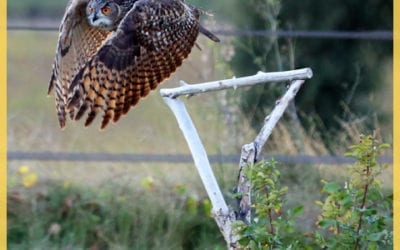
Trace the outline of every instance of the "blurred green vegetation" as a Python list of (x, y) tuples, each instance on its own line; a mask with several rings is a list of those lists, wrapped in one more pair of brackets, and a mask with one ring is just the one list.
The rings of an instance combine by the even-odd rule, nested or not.
[[(312, 67), (314, 76), (301, 90), (295, 101), (302, 125), (309, 131), (317, 129), (322, 135), (327, 147), (337, 143), (331, 140), (344, 129), (343, 122), (351, 122), (357, 119), (362, 119), (368, 133), (378, 126), (388, 133), (387, 141), (391, 141), (392, 115), (392, 41), (381, 40), (332, 39), (312, 38), (242, 37), (235, 37), (231, 40), (234, 47), (234, 57), (228, 62), (236, 76), (251, 75), (259, 70), (268, 71), (286, 70), (303, 67)], [(225, 24), (228, 28), (249, 30), (338, 31), (357, 31), (392, 30), (393, 12), (393, 0), (371, 1), (350, 0), (345, 3), (332, 0), (325, 1), (261, 0), (242, 1), (238, 0), (229, 0), (229, 4), (224, 1), (196, 1), (201, 6), (208, 6), (215, 15), (218, 30)], [(256, 130), (261, 126), (266, 113), (273, 106), (285, 86), (265, 85), (255, 87), (243, 93), (240, 100), (240, 108)]]
[(393, 249), (393, 192), (385, 190), (378, 179), (379, 176), (387, 166), (377, 162), (377, 158), (390, 146), (376, 140), (375, 135), (361, 135), (359, 142), (349, 147), (349, 151), (345, 155), (356, 159), (355, 163), (348, 168), (347, 176), (341, 182), (322, 180), (323, 186), (321, 193), (323, 197), (322, 201), (314, 201), (322, 209), (318, 212), (317, 227), (309, 231), (300, 228), (303, 223), (297, 223), (296, 218), (300, 218), (306, 209), (301, 205), (288, 209), (285, 203), (288, 186), (282, 186), (280, 179), (281, 175), (279, 163), (272, 159), (252, 165), (248, 165), (245, 171), (252, 184), (251, 194), (253, 211), (251, 223), (247, 224), (241, 221), (236, 222), (235, 226), (242, 238), (238, 241), (244, 249), (337, 249)]
[[(71, 233), (64, 238), (66, 244), (82, 248), (96, 244), (125, 248), (114, 244), (116, 239), (131, 244), (129, 237), (139, 237), (135, 229), (144, 225), (154, 227), (154, 235), (168, 242), (172, 249), (220, 249), (225, 246), (212, 220), (205, 215), (200, 201), (196, 213), (191, 213), (185, 204), (191, 196), (161, 193), (135, 188), (147, 175), (165, 178), (171, 183), (181, 183), (200, 197), (205, 197), (202, 185), (192, 165), (107, 163), (65, 162), (9, 162), (9, 179), (20, 165), (28, 163), (38, 172), (46, 191), (32, 190), (26, 193), (13, 186), (9, 198), (22, 191), (23, 201), (8, 203), (11, 221), (9, 235), (13, 249), (25, 249), (36, 245), (37, 249), (56, 248), (64, 243), (55, 235), (49, 236), (48, 230), (55, 222)], [(177, 86), (179, 79), (192, 83), (256, 73), (260, 69), (268, 71), (309, 66), (314, 69), (314, 78), (307, 82), (296, 101), (302, 121), (309, 130), (299, 130), (302, 148), (297, 147), (296, 138), (289, 133), (294, 124), (289, 120), (279, 123), (266, 147), (269, 153), (294, 154), (342, 154), (348, 145), (357, 140), (360, 133), (371, 128), (371, 118), (375, 127), (382, 127), (381, 134), (387, 142), (391, 142), (391, 56), (391, 42), (343, 40), (244, 38), (222, 37), (222, 43), (218, 45), (199, 40), (203, 51), (195, 49), (183, 66), (163, 87)], [(158, 93), (154, 92), (118, 123), (99, 133), (97, 124), (84, 130), (82, 124), (69, 122), (65, 131), (60, 131), (57, 124), (53, 96), (46, 98), (46, 94), (57, 37), (56, 32), (9, 31), (8, 38), (8, 150), (42, 151), (188, 154), (187, 146), (171, 113), (163, 103)], [(241, 146), (254, 138), (255, 130), (250, 129), (262, 125), (260, 121), (268, 112), (267, 101), (274, 103), (279, 96), (266, 87), (195, 96), (186, 102), (208, 153), (239, 153)], [(390, 29), (391, 13), (377, 3), (357, 1), (366, 4), (355, 14), (356, 2), (343, 3), (307, 1), (299, 3), (285, 0), (276, 18), (278, 29), (359, 29)], [(312, 203), (320, 198), (321, 178), (339, 178), (345, 174), (341, 166), (315, 166), (291, 165), (282, 167), (282, 182), (289, 187), (287, 205), (291, 207), (300, 204), (306, 207), (300, 224), (307, 230), (313, 230), (317, 212)], [(230, 28), (271, 28), (271, 23), (254, 10), (263, 11), (257, 4), (275, 1), (209, 0), (188, 1), (214, 14), (216, 20), (215, 29)], [(8, 2), (8, 17), (12, 19), (45, 18), (61, 18), (67, 1), (49, 1), (18, 0)], [(213, 166), (228, 198), (236, 181), (237, 167), (231, 166)], [(61, 217), (62, 200), (72, 196), (74, 204), (67, 219)], [(145, 227), (137, 246), (153, 248), (162, 242), (144, 243), (153, 229)], [(361, 19), (369, 17), (368, 26), (361, 26), (363, 22), (343, 17), (359, 14)], [(392, 173), (390, 168), (382, 182), (391, 190)], [(234, 45), (234, 57), (225, 59), (222, 51)], [(76, 186), (67, 189), (53, 180), (73, 182)], [(188, 229), (192, 234), (184, 239), (174, 234)], [(343, 121), (340, 133), (333, 136), (330, 130), (338, 128), (338, 121)], [(120, 222), (124, 216), (133, 222), (137, 219), (139, 224), (129, 225)], [(80, 214), (88, 216), (73, 228), (72, 224)], [(128, 200), (123, 204), (114, 201), (119, 194)], [(111, 230), (120, 227), (126, 227), (126, 232)], [(328, 149), (322, 138), (331, 142)], [(131, 212), (136, 210), (146, 221)], [(101, 184), (116, 180), (106, 187)], [(90, 225), (98, 225), (101, 231)], [(368, 8), (375, 10), (366, 14)], [(16, 240), (20, 235), (23, 242)]]
[[(133, 189), (112, 181), (101, 187), (101, 189), (68, 183), (55, 183), (51, 185), (37, 186), (31, 191), (32, 185), (9, 193), (8, 206), (13, 208), (8, 210), (8, 249), (163, 249), (225, 249), (225, 244), (216, 224), (210, 215), (210, 202), (206, 199), (191, 195), (185, 186), (170, 186), (160, 183), (152, 178), (146, 178), (137, 186)], [(27, 172), (19, 175), (29, 175)]]

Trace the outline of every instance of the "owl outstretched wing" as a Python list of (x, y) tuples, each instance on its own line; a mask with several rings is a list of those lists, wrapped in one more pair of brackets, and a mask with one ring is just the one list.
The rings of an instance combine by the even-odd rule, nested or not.
[(211, 39), (217, 41), (218, 39), (199, 24), (200, 11), (193, 7), (186, 4), (181, 0), (138, 0), (124, 18), (115, 32), (107, 39), (101, 47), (85, 64), (75, 76), (68, 89), (67, 108), (68, 112), (75, 114), (74, 119), (79, 120), (86, 112), (88, 113), (85, 126), (89, 126), (99, 112), (103, 112), (103, 118), (100, 129), (104, 129), (111, 119), (115, 122), (142, 98), (148, 95), (149, 91), (154, 89), (165, 79), (169, 77), (189, 54), (196, 41), (199, 31), (205, 34)]
[(96, 53), (98, 49), (106, 39), (110, 32), (109, 31), (101, 30), (91, 27), (87, 22), (85, 9), (89, 0), (71, 0), (68, 4), (59, 29), (59, 36), (56, 51), (56, 56), (54, 61), (52, 74), (48, 90), (49, 95), (54, 88), (55, 90), (56, 108), (60, 126), (63, 128), (66, 122), (66, 105), (68, 93), (71, 83), (74, 78), (79, 71), (92, 56)]

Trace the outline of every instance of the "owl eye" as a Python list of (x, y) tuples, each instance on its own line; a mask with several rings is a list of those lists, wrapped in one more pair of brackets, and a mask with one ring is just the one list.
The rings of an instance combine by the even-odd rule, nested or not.
[(92, 7), (89, 7), (88, 10), (88, 14), (92, 14), (94, 10)]
[(106, 6), (107, 7), (103, 7), (101, 10), (101, 11), (104, 15), (108, 15), (112, 12), (111, 11), (110, 7)]

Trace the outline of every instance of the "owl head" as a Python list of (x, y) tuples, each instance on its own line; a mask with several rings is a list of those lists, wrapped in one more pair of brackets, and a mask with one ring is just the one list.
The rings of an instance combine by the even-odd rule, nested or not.
[(115, 0), (114, 1), (110, 0), (90, 0), (86, 7), (86, 16), (88, 21), (91, 26), (107, 30), (112, 30), (116, 29), (119, 23), (126, 13), (127, 11), (124, 5), (119, 5), (121, 1)]

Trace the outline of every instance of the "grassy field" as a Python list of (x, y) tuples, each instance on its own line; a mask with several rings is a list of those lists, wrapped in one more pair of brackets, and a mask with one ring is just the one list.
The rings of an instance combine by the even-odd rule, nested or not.
[[(8, 150), (37, 151), (75, 152), (143, 153), (172, 154), (185, 154), (189, 153), (187, 146), (172, 114), (156, 90), (142, 101), (115, 125), (111, 124), (105, 131), (99, 131), (99, 124), (97, 123), (88, 128), (83, 128), (82, 122), (69, 122), (66, 129), (62, 132), (58, 127), (53, 96), (46, 96), (57, 36), (54, 32), (9, 32), (8, 39)], [(221, 95), (214, 94), (193, 97), (187, 101), (188, 109), (191, 114), (209, 154), (222, 153), (237, 153), (240, 146), (253, 137), (254, 132), (249, 129), (244, 130), (240, 136), (231, 139), (225, 126), (220, 101)], [(189, 82), (197, 82), (209, 80), (216, 76), (208, 71), (207, 63), (201, 54), (208, 56), (212, 51), (207, 44), (202, 43), (203, 51), (194, 50), (193, 54), (171, 79), (164, 83), (162, 87), (178, 86), (178, 79), (183, 79)], [(19, 166), (29, 163), (33, 168), (37, 165), (40, 171), (44, 164), (56, 168), (57, 175), (81, 181), (82, 173), (89, 172), (98, 176), (103, 176), (102, 171), (112, 164), (63, 163), (57, 162), (10, 162), (9, 171), (14, 171)], [(148, 175), (148, 171), (161, 171), (165, 166), (148, 166), (144, 164), (128, 167), (139, 176), (136, 169), (141, 168), (144, 176)], [(173, 169), (186, 169), (191, 174), (193, 169), (186, 165), (173, 166), (172, 164), (164, 164)], [(114, 164), (123, 169), (127, 169), (126, 164)], [(167, 171), (174, 175), (177, 171)], [(56, 165), (67, 166), (68, 170), (62, 167)], [(26, 41), (31, 45), (26, 47)], [(229, 144), (234, 140), (236, 144)], [(247, 126), (239, 124), (242, 128)], [(47, 175), (51, 176), (51, 170)]]
[[(28, 231), (11, 227), (11, 232), (25, 236), (31, 241), (14, 244), (11, 249), (43, 248), (56, 249), (71, 246), (77, 249), (90, 247), (97, 242), (99, 247), (106, 245), (114, 249), (125, 249), (133, 244), (129, 236), (111, 233), (117, 227), (126, 226), (137, 244), (137, 249), (159, 249), (161, 240), (170, 247), (164, 249), (221, 249), (223, 243), (213, 222), (205, 213), (199, 212), (205, 197), (205, 192), (192, 164), (150, 163), (144, 164), (20, 161), (9, 161), (8, 166), (8, 186), (10, 194), (9, 213), (19, 219), (18, 214), (25, 214), (26, 220), (18, 222), (27, 227)], [(58, 34), (51, 32), (33, 32), (13, 31), (8, 33), (8, 149), (26, 151), (89, 152), (177, 154), (189, 154), (188, 148), (173, 116), (156, 90), (142, 101), (115, 125), (111, 125), (104, 131), (99, 132), (97, 123), (85, 129), (82, 122), (69, 122), (64, 132), (58, 128), (53, 96), (45, 97)], [(253, 140), (255, 133), (234, 107), (240, 90), (232, 90), (227, 93), (215, 93), (192, 97), (185, 101), (199, 132), (208, 153), (238, 154), (242, 145)], [(343, 166), (310, 166), (290, 165), (282, 167), (283, 183), (289, 187), (288, 206), (301, 204), (306, 206), (303, 220), (305, 229), (313, 228), (317, 209), (313, 202), (320, 197), (321, 179), (338, 178), (345, 173)], [(224, 63), (217, 48), (224, 45), (215, 45), (200, 39), (202, 51), (195, 49), (184, 65), (161, 87), (175, 87), (180, 79), (192, 83), (228, 77), (223, 74)], [(102, 241), (98, 241), (99, 237), (88, 236), (84, 239), (67, 238), (80, 233), (79, 228), (74, 228), (60, 217), (64, 207), (62, 202), (72, 196), (75, 202), (74, 213), (86, 215), (93, 213), (81, 200), (93, 200), (93, 205), (101, 209), (100, 218), (86, 221), (105, 230)], [(298, 153), (287, 127), (280, 125), (268, 145), (268, 153), (294, 154)], [(226, 197), (231, 197), (237, 174), (237, 164), (222, 164), (213, 166)], [(318, 139), (318, 134), (308, 134), (303, 131), (301, 135), (305, 154), (324, 154), (328, 151)], [(46, 232), (54, 223), (62, 225), (64, 232), (70, 230), (64, 245), (52, 245), (56, 236)], [(165, 227), (158, 227), (153, 239), (135, 233), (134, 227), (150, 226), (153, 219), (155, 224), (166, 223)], [(30, 172), (37, 176), (35, 186), (27, 187), (23, 184), (23, 175), (18, 173), (22, 166), (29, 166)], [(113, 221), (123, 219), (116, 213), (119, 209), (131, 221), (140, 220), (133, 224), (113, 225)], [(391, 169), (383, 178), (386, 189), (391, 189)], [(189, 230), (193, 234), (179, 240), (172, 234)], [(348, 135), (340, 139), (344, 141), (337, 153), (343, 153), (350, 140)], [(114, 199), (119, 196), (124, 197), (124, 206), (118, 207)], [(80, 225), (82, 231), (93, 233), (93, 227)], [(194, 199), (197, 210), (194, 214), (189, 208)], [(127, 213), (140, 209), (136, 217)], [(355, 139), (358, 131), (349, 126)], [(181, 243), (189, 239), (197, 239), (191, 243)], [(152, 233), (149, 227), (141, 233)], [(165, 212), (161, 219), (154, 215)], [(151, 246), (139, 245), (147, 241)], [(43, 233), (34, 234), (35, 229)], [(51, 201), (58, 204), (51, 207)], [(114, 219), (106, 220), (107, 216)], [(227, 106), (231, 112), (226, 112)]]
[(67, 1), (58, 1), (46, 0), (39, 2), (32, 0), (18, 0), (14, 1), (7, 1), (7, 6), (8, 16), (12, 18), (29, 18), (41, 16), (56, 17), (62, 16), (64, 10), (66, 5)]

